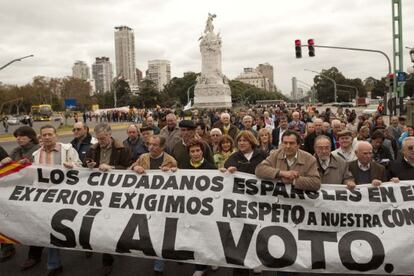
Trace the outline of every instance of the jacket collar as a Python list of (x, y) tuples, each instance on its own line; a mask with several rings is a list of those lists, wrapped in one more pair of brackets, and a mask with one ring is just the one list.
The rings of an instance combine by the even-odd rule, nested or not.
[[(303, 150), (298, 149), (297, 153), (297, 157), (296, 164), (302, 164), (302, 165), (306, 163), (306, 160), (305, 155)], [(281, 151), (278, 157), (278, 159), (282, 160), (286, 159), (284, 150), (282, 148)]]

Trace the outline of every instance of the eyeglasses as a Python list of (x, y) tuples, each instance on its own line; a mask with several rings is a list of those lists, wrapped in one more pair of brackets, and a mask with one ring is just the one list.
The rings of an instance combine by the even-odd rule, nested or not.
[(73, 128), (72, 130), (73, 132), (77, 131), (81, 131), (83, 129), (79, 128)]
[(407, 149), (411, 151), (414, 151), (414, 146), (407, 146)]

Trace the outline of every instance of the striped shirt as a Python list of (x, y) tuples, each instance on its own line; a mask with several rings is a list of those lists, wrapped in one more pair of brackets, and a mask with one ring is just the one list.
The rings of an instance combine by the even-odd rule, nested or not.
[(46, 151), (44, 147), (42, 146), (40, 150), (39, 160), (39, 164), (59, 165), (62, 164), (61, 155), (61, 147), (60, 143), (56, 143), (55, 147), (50, 151)]

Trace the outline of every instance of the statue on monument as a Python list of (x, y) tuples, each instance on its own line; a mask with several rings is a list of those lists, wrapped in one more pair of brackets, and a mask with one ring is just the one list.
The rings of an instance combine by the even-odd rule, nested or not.
[(208, 13), (208, 18), (206, 24), (206, 26), (204, 32), (206, 35), (209, 32), (213, 32), (214, 28), (213, 24), (213, 20), (216, 16), (217, 15)]
[(200, 42), (201, 62), (201, 73), (199, 77), (197, 77), (194, 93), (194, 106), (198, 108), (228, 108), (232, 106), (231, 97), (231, 91), (228, 82), (228, 80), (222, 72), (221, 65), (222, 60), (221, 51), (222, 43), (220, 35), (214, 33), (213, 21), (216, 16), (217, 15), (209, 13), (203, 35), (199, 38)]

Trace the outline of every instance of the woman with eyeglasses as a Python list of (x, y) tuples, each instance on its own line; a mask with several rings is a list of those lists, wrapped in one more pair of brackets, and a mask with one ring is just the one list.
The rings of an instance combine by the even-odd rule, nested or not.
[[(31, 127), (27, 126), (23, 126), (16, 129), (13, 134), (16, 139), (18, 146), (12, 150), (8, 157), (4, 149), (0, 147), (0, 167), (4, 166), (13, 161), (16, 161), (20, 163), (25, 163), (32, 162), (33, 158), (32, 154), (40, 147), (39, 144), (36, 133)], [(16, 252), (13, 244), (1, 244), (0, 251), (0, 262), (6, 261), (10, 259), (14, 256)]]

